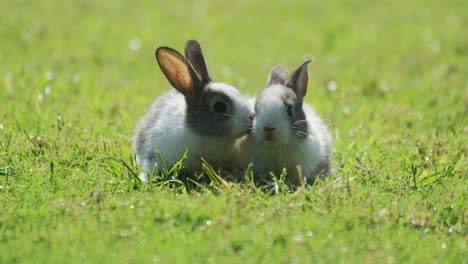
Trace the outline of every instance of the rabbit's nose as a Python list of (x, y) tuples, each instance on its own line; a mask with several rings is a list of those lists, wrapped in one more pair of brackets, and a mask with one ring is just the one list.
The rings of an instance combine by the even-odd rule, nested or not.
[(273, 127), (270, 127), (264, 126), (265, 138), (268, 140), (272, 140), (273, 138), (273, 131), (277, 128)]

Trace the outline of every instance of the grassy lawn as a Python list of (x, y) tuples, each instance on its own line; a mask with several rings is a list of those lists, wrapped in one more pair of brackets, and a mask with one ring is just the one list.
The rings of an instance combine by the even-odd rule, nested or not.
[[(468, 5), (463, 1), (334, 1), (246, 1), (88, 1), (7, 1), (0, 3), (0, 263), (358, 263), (467, 263), (468, 111)], [(326, 121), (334, 135), (333, 174), (330, 179), (294, 192), (281, 191), (273, 196), (245, 184), (220, 186), (215, 183), (202, 190), (188, 193), (182, 188), (140, 184), (134, 177), (135, 166), (130, 146), (135, 124), (156, 97), (171, 88), (155, 61), (154, 51), (157, 46), (168, 45), (180, 51), (188, 38), (195, 38), (202, 44), (212, 79), (236, 85), (243, 93), (255, 95), (264, 87), (269, 70), (279, 62), (293, 68), (309, 56), (315, 58), (309, 69), (309, 89), (306, 99)]]

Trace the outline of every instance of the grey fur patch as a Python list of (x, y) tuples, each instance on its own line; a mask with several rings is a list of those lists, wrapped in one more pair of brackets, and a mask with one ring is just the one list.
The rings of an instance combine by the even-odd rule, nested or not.
[(186, 42), (185, 49), (185, 56), (187, 59), (192, 65), (194, 69), (198, 74), (201, 77), (202, 83), (208, 84), (211, 80), (207, 68), (203, 53), (199, 44), (196, 40), (189, 40)]
[(268, 79), (267, 86), (270, 86), (274, 84), (284, 84), (284, 82), (285, 82), (288, 70), (286, 66), (280, 64), (273, 67), (271, 71)]
[[(235, 113), (233, 102), (226, 94), (219, 92), (213, 91), (205, 87), (203, 94), (199, 97), (186, 98), (187, 107), (186, 118), (186, 122), (189, 128), (197, 134), (201, 136), (218, 137), (228, 136), (233, 127), (232, 118), (231, 118)], [(219, 101), (225, 104), (227, 108), (225, 112), (217, 113), (212, 107), (214, 101)]]
[(296, 109), (295, 115), (289, 120), (290, 122), (290, 129), (294, 132), (293, 134), (296, 138), (305, 139), (308, 135), (308, 124), (306, 120), (306, 116), (302, 108), (298, 108), (296, 105), (295, 109)]
[(308, 134), (308, 125), (305, 113), (302, 108), (302, 100), (299, 100), (296, 94), (289, 89), (284, 89), (285, 91), (282, 97), (283, 104), (287, 115), (289, 119), (289, 128), (293, 131), (292, 135), (299, 139), (305, 139)]

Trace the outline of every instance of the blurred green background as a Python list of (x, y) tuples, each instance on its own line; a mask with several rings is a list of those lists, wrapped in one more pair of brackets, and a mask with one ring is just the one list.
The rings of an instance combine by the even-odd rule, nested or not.
[[(1, 6), (1, 72), (3, 76), (2, 100), (19, 100), (15, 112), (4, 106), (8, 114), (18, 118), (26, 112), (37, 120), (47, 114), (52, 121), (58, 112), (65, 116), (89, 120), (99, 116), (95, 126), (109, 128), (127, 136), (134, 127), (127, 122), (135, 122), (156, 95), (171, 88), (155, 63), (154, 51), (157, 46), (166, 45), (182, 51), (184, 43), (188, 38), (195, 38), (202, 44), (210, 71), (215, 80), (233, 84), (245, 93), (253, 95), (262, 90), (271, 67), (281, 62), (292, 69), (305, 58), (314, 57), (314, 63), (310, 68), (310, 102), (318, 104), (319, 112), (330, 117), (333, 123), (345, 105), (354, 111), (376, 99), (386, 96), (377, 110), (381, 110), (391, 101), (411, 105), (421, 112), (428, 101), (453, 106), (450, 95), (457, 91), (466, 90), (466, 66), (467, 38), (462, 26), (467, 24), (466, 7), (462, 1), (405, 2), (401, 1), (366, 2), (340, 1), (329, 3), (318, 1), (281, 1), (266, 3), (261, 1), (203, 2), (118, 1), (111, 3), (107, 1), (2, 1)], [(51, 88), (50, 95), (46, 96), (44, 102), (37, 100), (48, 84)], [(30, 111), (31, 107), (41, 107), (40, 118)], [(442, 115), (443, 120), (454, 114), (453, 110)], [(328, 85), (337, 86), (336, 91), (327, 90)], [(422, 118), (421, 122), (437, 120)], [(414, 104), (415, 99), (423, 101)], [(367, 111), (373, 114), (381, 111)]]

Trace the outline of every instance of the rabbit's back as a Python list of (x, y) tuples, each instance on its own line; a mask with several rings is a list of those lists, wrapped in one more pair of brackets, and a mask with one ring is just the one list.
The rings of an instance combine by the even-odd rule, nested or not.
[[(171, 149), (176, 150), (179, 145), (184, 144), (179, 140), (187, 137), (188, 132), (185, 126), (186, 106), (185, 97), (177, 91), (173, 90), (160, 96), (151, 106), (138, 124), (135, 132), (133, 149), (137, 156), (137, 160), (142, 161), (146, 159), (156, 160), (156, 149), (164, 154), (164, 159), (173, 160), (171, 153), (180, 151), (170, 151)], [(153, 168), (143, 168), (149, 170)], [(178, 158), (182, 156), (180, 154)]]

